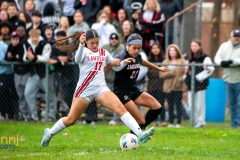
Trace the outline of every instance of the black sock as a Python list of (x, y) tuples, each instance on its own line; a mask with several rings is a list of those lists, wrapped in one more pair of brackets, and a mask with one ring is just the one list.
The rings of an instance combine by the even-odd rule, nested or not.
[[(146, 130), (146, 125), (144, 124), (139, 124), (139, 125), (141, 129), (142, 130)], [(133, 135), (137, 135), (131, 130), (130, 129), (130, 133), (135, 134)]]
[(157, 115), (160, 115), (162, 111), (162, 106), (161, 108), (154, 110), (149, 109), (147, 113), (146, 114), (145, 118), (146, 124), (145, 125), (147, 126), (152, 122), (159, 116)]

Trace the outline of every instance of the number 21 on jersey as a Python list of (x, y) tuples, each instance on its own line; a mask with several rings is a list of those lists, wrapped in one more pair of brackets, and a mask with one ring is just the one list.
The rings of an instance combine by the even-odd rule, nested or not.
[(132, 79), (136, 78), (136, 77), (138, 73), (138, 71), (133, 71), (130, 77), (130, 79)]

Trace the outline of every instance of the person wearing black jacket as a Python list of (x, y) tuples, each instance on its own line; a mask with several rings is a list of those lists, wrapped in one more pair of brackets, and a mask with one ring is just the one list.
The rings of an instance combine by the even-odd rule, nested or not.
[(24, 24), (25, 26), (25, 22), (24, 22), (18, 18), (18, 9), (15, 3), (9, 3), (9, 5), (7, 11), (9, 19), (8, 20), (11, 24), (14, 30), (16, 30), (18, 25), (20, 24)]
[[(53, 76), (55, 81), (57, 82), (57, 91), (60, 93), (61, 97), (57, 104), (57, 108), (58, 112), (56, 116), (58, 117), (56, 118), (60, 118), (59, 111), (60, 105), (61, 103), (62, 108), (61, 117), (67, 116), (68, 108), (68, 106), (66, 102), (65, 103), (65, 99), (67, 96), (67, 91), (63, 90), (63, 86), (65, 85), (65, 80), (63, 77), (64, 73), (66, 74), (64, 69), (66, 65), (68, 62), (68, 56), (66, 52), (63, 52), (58, 49), (54, 46), (52, 46), (52, 51), (50, 57), (49, 61), (48, 59), (48, 63), (50, 66), (50, 75), (48, 76)], [(56, 34), (56, 39), (58, 40), (66, 37), (66, 32), (64, 31), (58, 31)], [(67, 43), (66, 40), (63, 40), (62, 43)], [(54, 90), (51, 92), (54, 93)], [(48, 91), (50, 92), (50, 90)]]
[[(30, 118), (31, 113), (26, 101), (24, 94), (25, 87), (29, 76), (29, 66), (22, 64), (17, 64), (19, 65), (14, 65), (14, 82), (18, 97), (19, 109), (21, 113), (22, 117), (25, 121), (28, 121)], [(23, 62), (24, 49), (24, 45), (21, 41), (20, 43), (20, 33), (19, 33), (16, 31), (15, 31), (11, 33), (11, 44), (9, 44), (7, 52), (5, 59), (8, 61), (12, 61)]]

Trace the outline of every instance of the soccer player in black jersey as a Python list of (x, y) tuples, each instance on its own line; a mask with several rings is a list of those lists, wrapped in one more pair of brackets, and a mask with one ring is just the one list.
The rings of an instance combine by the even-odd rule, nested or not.
[[(127, 47), (126, 51), (123, 51), (117, 54), (114, 58), (120, 59), (120, 66), (115, 66), (111, 67), (115, 70), (114, 92), (118, 97), (125, 107), (131, 114), (135, 118), (139, 125), (143, 130), (146, 129), (147, 125), (154, 121), (161, 112), (162, 110), (161, 105), (154, 97), (147, 93), (137, 88), (136, 82), (140, 69), (140, 65), (143, 65), (149, 68), (164, 72), (169, 70), (165, 67), (159, 67), (153, 64), (146, 60), (142, 59), (139, 53), (141, 49), (142, 45), (142, 39), (140, 35), (136, 34), (129, 35), (127, 42)], [(150, 108), (146, 114), (145, 118), (137, 107), (136, 104), (140, 106), (144, 106)], [(125, 60), (128, 59), (128, 62)]]

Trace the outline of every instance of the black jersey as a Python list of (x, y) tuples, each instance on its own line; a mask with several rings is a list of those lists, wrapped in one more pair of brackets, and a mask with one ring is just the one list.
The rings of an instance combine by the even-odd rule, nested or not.
[[(135, 58), (135, 61), (128, 64), (121, 70), (117, 72), (117, 71), (115, 72), (114, 87), (114, 92), (130, 91), (130, 92), (137, 88), (136, 83), (137, 78), (139, 73), (140, 68), (140, 64), (141, 64), (143, 60), (140, 54)], [(131, 58), (131, 57), (127, 51), (123, 51), (119, 53), (113, 58), (117, 58), (121, 60), (121, 61), (127, 58)]]

